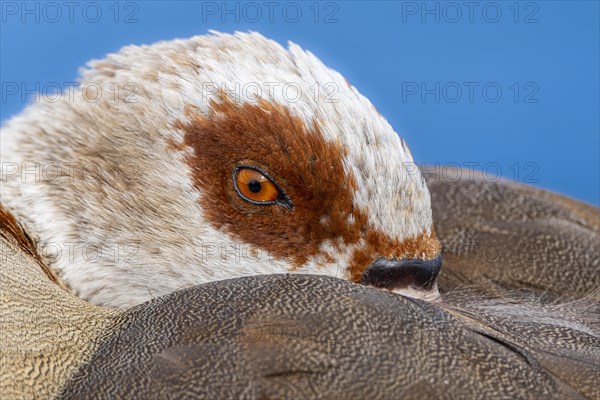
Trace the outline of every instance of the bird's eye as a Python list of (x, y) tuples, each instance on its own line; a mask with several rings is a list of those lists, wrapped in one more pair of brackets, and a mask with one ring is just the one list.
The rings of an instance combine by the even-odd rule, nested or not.
[(245, 200), (255, 204), (267, 205), (280, 203), (285, 206), (287, 201), (285, 196), (277, 185), (264, 173), (255, 167), (243, 166), (238, 166), (233, 174), (234, 186), (238, 194)]

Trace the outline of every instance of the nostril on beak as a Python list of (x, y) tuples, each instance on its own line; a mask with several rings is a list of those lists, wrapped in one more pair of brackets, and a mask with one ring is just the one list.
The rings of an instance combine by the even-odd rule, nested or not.
[(435, 258), (430, 260), (414, 259), (394, 259), (378, 258), (365, 270), (361, 282), (362, 284), (395, 291), (399, 289), (410, 289), (428, 291), (436, 289), (436, 278), (441, 268), (442, 258), (441, 254)]

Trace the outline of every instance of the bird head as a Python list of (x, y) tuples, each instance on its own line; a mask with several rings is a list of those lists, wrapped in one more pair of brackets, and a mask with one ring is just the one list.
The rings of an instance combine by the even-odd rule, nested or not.
[[(420, 298), (433, 299), (438, 295), (435, 279), (441, 264), (441, 246), (434, 233), (429, 192), (405, 142), (371, 103), (338, 73), (326, 67), (316, 56), (291, 43), (287, 49), (257, 33), (215, 34), (165, 42), (147, 46), (129, 46), (87, 66), (76, 89), (54, 102), (44, 101), (33, 104), (3, 127), (3, 200), (15, 214), (21, 217), (42, 248), (41, 254), (69, 287), (83, 298), (100, 305), (127, 307), (180, 288), (212, 281), (250, 275), (293, 272), (330, 275)], [(22, 175), (39, 168), (40, 180)]]

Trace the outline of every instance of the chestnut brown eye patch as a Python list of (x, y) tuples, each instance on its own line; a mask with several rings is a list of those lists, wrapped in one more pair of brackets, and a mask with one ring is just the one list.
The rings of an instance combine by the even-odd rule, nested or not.
[(276, 205), (280, 205), (289, 210), (293, 209), (293, 204), (290, 198), (276, 181), (265, 171), (257, 166), (245, 164), (239, 164), (234, 168), (232, 176), (234, 188), (237, 194), (244, 200), (250, 203), (263, 206)]

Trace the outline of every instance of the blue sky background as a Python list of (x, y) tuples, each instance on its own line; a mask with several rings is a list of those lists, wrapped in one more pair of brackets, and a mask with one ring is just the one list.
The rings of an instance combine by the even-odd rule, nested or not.
[(272, 16), (267, 2), (239, 3), (207, 2), (186, 1), (94, 2), (76, 2), (71, 13), (62, 1), (46, 3), (2, 1), (0, 80), (2, 85), (1, 121), (23, 110), (21, 95), (10, 95), (4, 90), (11, 81), (33, 89), (37, 83), (74, 81), (78, 68), (91, 58), (98, 58), (127, 44), (145, 44), (160, 40), (203, 34), (212, 29), (229, 32), (255, 30), (284, 44), (291, 40), (312, 51), (331, 67), (339, 71), (369, 99), (407, 141), (417, 162), (463, 165), (470, 163), (494, 176), (499, 168), (505, 177), (560, 192), (596, 205), (600, 205), (600, 120), (599, 1), (476, 2), (471, 9), (462, 2), (319, 2), (274, 2)]

